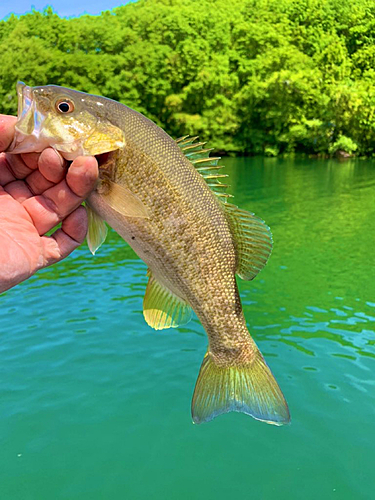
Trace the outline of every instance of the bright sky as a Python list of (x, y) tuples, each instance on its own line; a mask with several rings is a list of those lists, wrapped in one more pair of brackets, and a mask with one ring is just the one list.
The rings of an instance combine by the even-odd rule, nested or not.
[(33, 7), (38, 10), (43, 10), (46, 6), (51, 5), (55, 11), (61, 16), (78, 16), (84, 13), (93, 14), (99, 14), (104, 10), (109, 10), (115, 7), (128, 3), (131, 0), (49, 0), (0, 0), (0, 20), (12, 13), (19, 14), (23, 14), (30, 11)]

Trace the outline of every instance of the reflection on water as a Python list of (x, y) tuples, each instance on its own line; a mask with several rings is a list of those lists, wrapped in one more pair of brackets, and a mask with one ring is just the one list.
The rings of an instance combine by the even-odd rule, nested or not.
[(271, 226), (275, 245), (269, 264), (253, 282), (238, 281), (248, 326), (273, 370), (289, 401), (293, 421), (290, 427), (278, 430), (233, 413), (201, 427), (190, 424), (189, 403), (195, 380), (206, 346), (205, 334), (197, 319), (177, 330), (154, 332), (143, 322), (142, 302), (147, 280), (145, 266), (113, 231), (95, 257), (83, 246), (68, 259), (0, 297), (2, 320), (0, 351), (0, 498), (25, 500), (126, 498), (143, 499), (226, 499), (233, 496), (273, 499), (371, 498), (375, 487), (373, 475), (373, 423), (375, 415), (375, 327), (374, 236), (375, 232), (375, 163), (370, 161), (337, 161), (225, 158), (235, 203), (259, 215)]
[[(375, 297), (374, 273), (375, 263), (375, 254), (371, 249), (371, 241), (375, 228), (375, 163), (357, 160), (344, 162), (304, 160), (284, 161), (276, 159), (265, 159), (253, 160), (252, 169), (247, 169), (247, 159), (240, 160), (227, 159), (226, 163), (231, 175), (233, 190), (236, 195), (236, 202), (263, 217), (272, 229), (274, 240), (274, 250), (269, 263), (258, 280), (251, 284), (243, 284), (241, 288), (251, 294), (255, 292), (253, 285), (262, 293), (261, 306), (266, 306), (269, 316), (276, 315), (280, 321), (278, 309), (284, 313), (283, 320), (290, 324), (280, 332), (285, 335), (303, 339), (314, 338), (326, 338), (352, 348), (358, 354), (375, 356), (370, 348), (374, 327), (374, 309), (370, 301)], [(291, 343), (297, 347), (297, 341)]]

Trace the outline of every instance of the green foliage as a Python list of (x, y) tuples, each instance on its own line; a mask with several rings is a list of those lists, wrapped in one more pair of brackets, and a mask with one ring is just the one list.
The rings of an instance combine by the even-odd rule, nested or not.
[(336, 141), (330, 145), (329, 150), (330, 154), (335, 154), (341, 152), (345, 152), (351, 154), (358, 150), (358, 146), (351, 138), (344, 136), (339, 136)]
[(15, 82), (20, 79), (31, 85), (57, 84), (107, 96), (135, 108), (161, 125), (174, 137), (188, 134), (199, 135), (220, 151), (274, 156), (285, 153), (334, 154), (338, 151), (367, 155), (375, 154), (375, 2), (368, 0), (242, 0), (141, 0), (99, 15), (61, 20), (50, 8), (0, 22), (0, 112), (16, 114)]

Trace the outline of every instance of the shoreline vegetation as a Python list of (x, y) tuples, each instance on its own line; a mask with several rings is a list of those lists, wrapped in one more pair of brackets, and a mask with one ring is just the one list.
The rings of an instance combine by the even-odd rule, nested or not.
[(237, 155), (262, 155), (271, 156), (300, 154), (324, 157), (375, 156), (375, 2), (371, 0), (244, 0), (140, 0), (94, 16), (86, 15), (76, 18), (61, 18), (50, 8), (18, 17), (12, 16), (0, 23), (0, 113), (17, 114), (15, 85), (18, 79), (29, 85), (56, 84), (110, 97), (141, 112), (161, 126), (172, 136), (197, 135), (217, 151)]

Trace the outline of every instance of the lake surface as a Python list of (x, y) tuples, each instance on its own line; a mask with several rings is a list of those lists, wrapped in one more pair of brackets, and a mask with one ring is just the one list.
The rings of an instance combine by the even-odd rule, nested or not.
[(279, 428), (255, 421), (244, 414), (230, 413), (199, 427), (191, 423), (190, 400), (207, 343), (205, 333), (197, 319), (177, 330), (151, 331), (142, 318), (142, 301), (146, 284), (146, 267), (114, 232), (94, 258), (84, 245), (65, 261), (0, 296), (2, 327), (0, 333), (0, 498), (6, 500), (224, 500), (236, 498), (258, 500), (373, 499), (375, 494), (375, 162), (226, 158), (225, 162), (236, 204), (259, 215), (270, 225), (274, 238), (274, 250), (267, 266), (253, 282), (238, 281), (249, 329), (266, 358), (286, 396), (292, 416), (292, 425)]

